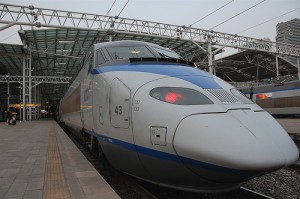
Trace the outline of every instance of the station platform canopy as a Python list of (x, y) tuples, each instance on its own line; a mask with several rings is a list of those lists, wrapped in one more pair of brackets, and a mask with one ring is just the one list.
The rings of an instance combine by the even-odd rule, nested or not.
[[(71, 81), (76, 75), (82, 67), (81, 63), (86, 51), (95, 43), (109, 42), (109, 31), (94, 30), (62, 29), (50, 28), (52, 29), (45, 29), (23, 30), (19, 31), (19, 35), (22, 41), (26, 41), (26, 43), (31, 45), (31, 64), (32, 76), (43, 77), (55, 77), (61, 81), (67, 78)], [(111, 39), (114, 41), (123, 40), (136, 40), (154, 43), (174, 50), (183, 56), (187, 60), (196, 62), (205, 59), (206, 55), (199, 47), (207, 48), (207, 44), (197, 42), (187, 41), (169, 37), (164, 38), (151, 35), (141, 35), (131, 34), (127, 32), (122, 33), (118, 32), (113, 34)], [(26, 45), (0, 44), (0, 76), (17, 76), (21, 78), (10, 79), (11, 87), (11, 96), (15, 96), (19, 95), (19, 89), (13, 89), (22, 83), (23, 65), (23, 54), (30, 47)], [(69, 85), (64, 82), (44, 82), (40, 85), (41, 94), (45, 100), (57, 103), (62, 97)], [(12, 99), (14, 103), (18, 103), (18, 99)], [(34, 84), (38, 84), (38, 81), (33, 81)], [(5, 79), (2, 84), (6, 85)], [(4, 96), (2, 100), (7, 100)], [(7, 92), (4, 89), (3, 93)]]
[(15, 75), (22, 75), (22, 70), (23, 52), (23, 45), (19, 45), (5, 44), (0, 43), (0, 75), (14, 74)]
[[(21, 38), (32, 44), (31, 49), (34, 62), (33, 65), (37, 67), (37, 75), (53, 75), (74, 76), (81, 67), (80, 62), (88, 48), (89, 48), (95, 43), (109, 42), (109, 36), (107, 31), (93, 30), (81, 30), (59, 29), (44, 29), (42, 30), (28, 30), (19, 32)], [(154, 43), (167, 48), (173, 49), (190, 61), (195, 61), (201, 59), (207, 55), (200, 50), (196, 44), (191, 41), (185, 41), (172, 38), (157, 38), (150, 35), (136, 35), (125, 32), (123, 33), (114, 33), (112, 37), (112, 41), (125, 40), (134, 40)], [(197, 43), (207, 49), (206, 44), (205, 44)]]
[[(263, 81), (267, 79), (296, 77), (297, 68), (279, 56), (276, 63), (276, 55), (283, 55), (300, 56), (300, 47), (296, 46), (258, 39), (196, 28), (190, 26), (166, 24), (162, 23), (102, 15), (49, 9), (0, 3), (0, 31), (13, 26), (20, 26), (19, 35), (22, 41), (22, 45), (0, 44), (0, 83), (2, 88), (8, 83), (14, 84), (11, 88), (11, 95), (19, 96), (20, 89), (15, 88), (22, 86), (23, 100), (29, 103), (32, 96), (40, 96), (45, 100), (57, 103), (62, 97), (71, 82), (82, 66), (81, 62), (86, 51), (95, 43), (123, 40), (133, 40), (149, 42), (174, 50), (187, 60), (195, 63), (200, 68), (215, 74), (229, 82)], [(222, 59), (214, 61), (214, 56), (222, 51), (225, 47), (241, 49), (252, 49)], [(5, 89), (1, 89), (1, 95), (5, 99)], [(17, 104), (20, 100), (16, 99), (13, 103)], [(23, 27), (32, 27), (25, 31)], [(1, 98), (0, 104), (5, 104)], [(32, 103), (40, 101), (35, 99)], [(32, 93), (31, 90), (39, 90)]]
[[(298, 79), (298, 70), (297, 66), (290, 62), (285, 58), (280, 56), (273, 53), (257, 51), (253, 50), (247, 50), (216, 60), (215, 63), (216, 75), (224, 80), (228, 82), (237, 82), (262, 83), (275, 83), (285, 81), (289, 81)], [(201, 66), (199, 67), (205, 68), (205, 66)]]
[[(19, 31), (20, 38), (31, 44), (32, 68), (32, 75), (37, 76), (46, 76), (74, 78), (82, 66), (81, 62), (87, 49), (94, 43), (109, 42), (109, 36), (107, 31), (88, 30), (56, 29), (25, 30)], [(252, 50), (246, 50), (218, 60), (214, 63), (217, 76), (229, 82), (250, 82), (283, 81), (297, 79), (297, 67), (278, 55), (278, 71), (276, 65), (276, 55), (273, 53), (263, 52)], [(171, 38), (165, 38), (143, 35), (137, 35), (126, 32), (122, 33), (118, 32), (113, 34), (113, 40), (136, 40), (150, 42), (175, 50), (185, 58), (190, 61), (195, 62), (200, 69), (207, 70), (208, 66), (207, 62), (203, 62), (207, 57), (206, 53), (200, 50), (198, 45), (204, 48), (207, 48), (204, 43), (199, 43)], [(0, 44), (0, 75), (22, 76), (23, 54), (27, 47), (23, 45)], [(41, 89), (42, 95), (45, 99), (53, 101), (59, 101), (68, 87), (68, 84), (57, 84), (41, 84)], [(14, 91), (17, 96), (18, 88)]]
[[(26, 40), (31, 45), (32, 67), (32, 75), (37, 76), (46, 76), (74, 78), (82, 66), (81, 62), (87, 49), (94, 43), (109, 42), (109, 36), (107, 31), (91, 30), (52, 29), (40, 29), (38, 30), (20, 30), (19, 34), (22, 40)], [(272, 53), (250, 50), (246, 50), (215, 61), (215, 68), (217, 76), (229, 82), (256, 82), (279, 81), (284, 81), (297, 79), (297, 67), (278, 55), (278, 72), (276, 65), (276, 55)], [(200, 69), (207, 70), (208, 66), (207, 62), (203, 62), (207, 56), (205, 52), (201, 51), (197, 45), (207, 48), (204, 43), (197, 43), (171, 38), (165, 38), (142, 35), (144, 36), (125, 33), (115, 33), (112, 39), (116, 41), (119, 40), (136, 40), (154, 43), (174, 50), (190, 61), (194, 61)], [(0, 44), (0, 75), (22, 76), (23, 54), (27, 47), (23, 45)], [(68, 87), (68, 84), (58, 84), (41, 84), (41, 93), (44, 98), (51, 101), (59, 101)], [(11, 91), (18, 95), (19, 90)]]

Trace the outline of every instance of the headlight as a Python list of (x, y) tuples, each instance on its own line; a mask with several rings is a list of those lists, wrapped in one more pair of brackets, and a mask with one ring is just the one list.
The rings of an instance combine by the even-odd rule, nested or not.
[(173, 104), (182, 105), (196, 105), (213, 104), (213, 103), (210, 99), (200, 92), (192, 89), (187, 88), (171, 87), (158, 87), (153, 89), (149, 92), (150, 96), (158, 100), (169, 103)]

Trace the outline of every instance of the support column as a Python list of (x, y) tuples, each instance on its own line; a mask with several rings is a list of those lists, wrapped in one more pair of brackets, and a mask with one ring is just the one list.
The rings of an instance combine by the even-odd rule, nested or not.
[[(32, 103), (35, 104), (36, 104), (36, 87), (37, 86), (33, 87), (32, 92)], [(37, 107), (33, 108), (32, 107), (33, 114), (32, 112), (32, 117), (35, 121), (36, 117), (36, 113)]]
[(277, 80), (279, 80), (279, 66), (278, 59), (278, 55), (276, 55), (276, 70)]
[[(33, 90), (32, 93), (33, 91), (32, 98), (32, 102), (33, 104), (37, 104), (37, 86), (34, 86), (32, 90)], [(36, 120), (37, 118), (37, 106), (35, 106), (33, 114), (33, 119)], [(36, 76), (36, 67), (34, 67), (34, 76)]]
[(27, 104), (26, 99), (26, 56), (27, 56), (24, 52), (23, 57), (23, 79), (22, 88), (23, 98), (22, 102), (23, 106), (23, 116), (22, 118), (24, 122), (26, 119), (26, 102)]
[[(28, 82), (29, 80), (28, 85), (28, 90), (29, 90), (28, 92), (29, 104), (32, 104), (32, 80), (31, 75), (32, 73), (31, 68), (32, 70), (31, 63), (32, 65), (31, 56), (31, 45), (29, 45), (28, 49), (29, 51), (28, 56), (29, 54), (28, 67), (28, 77), (29, 75)], [(29, 120), (32, 120), (32, 106), (29, 106)]]
[(213, 60), (212, 44), (212, 41), (211, 36), (208, 36), (208, 47), (207, 51), (208, 61), (209, 73), (212, 74), (214, 73)]
[(27, 111), (27, 104), (31, 104), (32, 102), (32, 95), (31, 91), (32, 87), (31, 76), (31, 48), (30, 44), (29, 47), (26, 42), (26, 40), (24, 40), (23, 43), (23, 48), (25, 52), (23, 55), (23, 102), (24, 106), (23, 115), (23, 120), (32, 120), (31, 107), (29, 106)]
[(9, 111), (10, 99), (10, 85), (9, 76), (9, 72), (7, 76), (8, 77), (7, 86), (7, 111)]
[(22, 118), (22, 97), (21, 92), (22, 86), (21, 82), (19, 88), (18, 86), (19, 90), (19, 104), (20, 102), (19, 111), (19, 120), (21, 124)]
[[(37, 96), (36, 97), (37, 101), (35, 101), (39, 104), (41, 104), (40, 91), (40, 85), (38, 85), (37, 88)], [(37, 109), (37, 118), (40, 119), (41, 117), (41, 106), (38, 106)]]

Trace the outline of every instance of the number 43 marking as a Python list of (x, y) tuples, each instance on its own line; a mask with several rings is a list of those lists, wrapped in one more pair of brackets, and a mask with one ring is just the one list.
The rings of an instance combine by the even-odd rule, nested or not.
[(115, 109), (115, 113), (119, 115), (123, 114), (122, 113), (122, 106), (116, 106)]

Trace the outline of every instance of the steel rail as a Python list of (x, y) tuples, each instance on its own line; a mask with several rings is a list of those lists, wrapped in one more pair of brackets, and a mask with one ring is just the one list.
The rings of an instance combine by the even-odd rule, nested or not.
[(242, 197), (248, 198), (263, 199), (275, 199), (273, 198), (265, 195), (252, 190), (248, 189), (244, 187), (240, 187), (238, 191), (244, 196)]

